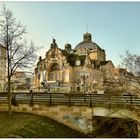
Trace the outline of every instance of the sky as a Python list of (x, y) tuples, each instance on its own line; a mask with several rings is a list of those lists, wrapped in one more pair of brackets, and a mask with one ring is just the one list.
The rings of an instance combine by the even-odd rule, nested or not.
[(85, 2), (84, 1), (80, 2), (66, 2), (68, 1), (58, 2), (59, 1), (53, 2), (46, 1), (42, 2), (36, 1), (26, 2), (28, 1), (22, 2), (17, 1), (15, 2), (4, 2), (0, 1), (0, 10), (1, 12), (3, 3), (5, 3), (7, 8), (11, 10), (18, 21), (21, 21), (22, 24), (27, 26), (28, 38), (34, 41), (37, 46), (44, 46), (37, 54), (43, 58), (45, 57), (46, 51), (48, 51), (53, 38), (55, 38), (59, 48), (64, 49), (64, 45), (67, 43), (71, 44), (73, 48), (79, 43), (83, 40), (83, 34), (87, 32), (87, 31), (92, 34), (92, 41), (96, 43), (103, 49), (105, 49), (106, 53), (107, 60), (112, 60), (115, 66), (121, 63), (120, 55), (125, 54), (125, 50), (127, 50), (134, 54), (140, 55), (140, 2), (97, 2), (93, 1)]

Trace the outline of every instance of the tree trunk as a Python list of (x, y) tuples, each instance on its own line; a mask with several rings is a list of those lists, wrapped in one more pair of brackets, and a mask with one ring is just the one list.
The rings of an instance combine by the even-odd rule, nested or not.
[(11, 105), (12, 99), (11, 86), (11, 81), (10, 83), (11, 79), (9, 75), (8, 78), (8, 108), (9, 118), (11, 118), (12, 114), (12, 103)]

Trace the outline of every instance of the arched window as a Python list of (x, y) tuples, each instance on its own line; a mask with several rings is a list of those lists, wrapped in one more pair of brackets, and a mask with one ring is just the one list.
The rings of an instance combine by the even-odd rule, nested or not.
[(60, 70), (60, 66), (56, 63), (52, 65), (50, 69), (50, 71), (53, 71)]
[(50, 67), (49, 80), (52, 81), (60, 80), (60, 66), (56, 63), (54, 64)]

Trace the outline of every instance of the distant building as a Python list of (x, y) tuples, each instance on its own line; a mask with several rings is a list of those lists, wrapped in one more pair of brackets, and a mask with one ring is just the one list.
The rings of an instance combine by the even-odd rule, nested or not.
[(111, 75), (110, 72), (114, 72), (113, 71), (114, 66), (110, 59), (107, 62), (106, 57), (105, 50), (103, 49), (98, 45), (94, 42), (92, 40), (92, 35), (89, 33), (85, 33), (83, 36), (83, 41), (79, 43), (72, 50), (72, 46), (70, 44), (66, 44), (64, 49), (60, 49), (54, 39), (50, 46), (50, 49), (46, 52), (46, 56), (42, 59), (41, 55), (35, 69), (34, 82), (36, 86), (36, 89), (45, 88), (49, 91), (53, 91), (70, 92), (91, 92), (97, 90), (103, 90), (103, 81), (104, 75), (105, 73), (107, 77)]
[(11, 86), (13, 91), (27, 91), (25, 90), (29, 91), (32, 85), (32, 82), (33, 76), (30, 72), (22, 71), (17, 71), (13, 74), (15, 75), (12, 75), (11, 82)]
[(0, 92), (5, 91), (6, 85), (6, 49), (0, 42)]

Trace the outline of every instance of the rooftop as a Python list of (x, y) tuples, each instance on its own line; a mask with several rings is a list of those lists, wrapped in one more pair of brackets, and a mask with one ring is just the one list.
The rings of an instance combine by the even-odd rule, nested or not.
[(98, 46), (100, 45), (98, 45), (94, 42), (92, 40), (92, 35), (91, 34), (87, 32), (88, 33), (83, 34), (83, 41), (81, 42), (77, 45), (76, 46), (75, 48), (76, 50), (82, 48), (86, 48), (91, 50), (95, 48), (96, 46), (99, 50), (103, 50)]

